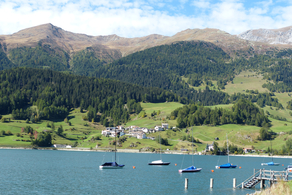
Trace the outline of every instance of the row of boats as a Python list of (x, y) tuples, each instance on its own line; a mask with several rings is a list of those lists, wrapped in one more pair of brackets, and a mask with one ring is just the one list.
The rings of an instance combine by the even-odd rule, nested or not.
[[(116, 144), (115, 146), (115, 161), (113, 162), (108, 162), (104, 163), (100, 166), (98, 167), (101, 169), (120, 169), (124, 167), (126, 165), (119, 165), (116, 161)], [(194, 166), (194, 162), (193, 158), (194, 154), (193, 149), (193, 142), (192, 144), (192, 163), (193, 165), (188, 167), (184, 169), (179, 169), (179, 173), (190, 172), (199, 172), (203, 169), (202, 168), (198, 168)], [(226, 134), (227, 142), (227, 147), (228, 163), (216, 166), (214, 167), (217, 169), (236, 168), (237, 166), (238, 165), (234, 165), (229, 162), (229, 155), (228, 142), (228, 138)], [(163, 162), (161, 156), (161, 151), (160, 153), (160, 160), (156, 160), (149, 163), (147, 164), (150, 165), (154, 165), (159, 166), (168, 165), (171, 163), (169, 162)], [(272, 161), (267, 163), (263, 163), (260, 165), (265, 166), (279, 166), (279, 163), (275, 163), (273, 162), (273, 158), (272, 156)], [(160, 152), (161, 150), (161, 143), (160, 145)], [(160, 139), (160, 134), (159, 137)]]

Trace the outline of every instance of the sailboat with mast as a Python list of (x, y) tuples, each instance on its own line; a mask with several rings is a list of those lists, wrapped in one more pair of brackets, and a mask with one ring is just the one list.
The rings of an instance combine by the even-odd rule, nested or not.
[(216, 166), (215, 165), (216, 169), (225, 168), (236, 168), (237, 166), (238, 165), (234, 165), (229, 162), (229, 154), (228, 141), (228, 137), (226, 133), (227, 143), (227, 149), (228, 159), (228, 163), (222, 165)]
[(272, 146), (272, 142), (270, 142), (271, 144), (272, 160), (273, 161), (266, 163), (261, 163), (262, 166), (279, 166), (279, 163), (274, 163), (273, 160), (273, 155)]
[(159, 136), (160, 150), (160, 160), (156, 160), (149, 163), (147, 164), (150, 165), (168, 165), (171, 163), (169, 162), (164, 162), (162, 161), (161, 150), (161, 144), (160, 131), (159, 132)]
[(179, 173), (188, 172), (199, 172), (203, 169), (202, 168), (198, 168), (194, 166), (194, 161), (193, 157), (194, 159), (194, 155), (193, 144), (194, 146), (193, 141), (193, 128), (192, 131), (192, 166), (188, 167), (184, 169), (180, 169), (179, 172)]
[(115, 158), (114, 162), (106, 162), (99, 166), (100, 169), (120, 169), (124, 167), (126, 165), (119, 165), (116, 161), (116, 135), (117, 137), (116, 128), (115, 131), (115, 151), (114, 149), (115, 154)]

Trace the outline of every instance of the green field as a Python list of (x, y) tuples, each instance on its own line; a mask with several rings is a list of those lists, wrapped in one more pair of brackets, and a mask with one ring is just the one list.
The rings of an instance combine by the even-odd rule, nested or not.
[[(0, 129), (6, 131), (10, 130), (14, 135), (0, 137), (0, 146), (31, 147), (31, 143), (25, 140), (30, 140), (28, 135), (22, 132), (22, 137), (17, 137), (16, 134), (21, 132), (21, 128), (29, 125), (39, 132), (46, 130), (52, 130), (46, 123), (54, 122), (55, 130), (62, 124), (66, 136), (53, 135), (54, 139), (52, 143), (73, 145), (75, 142), (79, 142), (77, 147), (86, 148), (95, 148), (97, 143), (102, 150), (115, 147), (109, 144), (114, 138), (101, 136), (101, 140), (90, 141), (92, 136), (101, 135), (101, 131), (104, 127), (95, 123), (93, 128), (91, 122), (81, 120), (86, 113), (80, 113), (79, 108), (71, 111), (68, 118), (72, 125), (70, 126), (62, 120), (57, 121), (42, 121), (38, 123), (27, 123), (21, 120), (10, 120), (10, 122), (2, 123)], [(267, 149), (271, 145), (270, 141), (259, 141), (256, 139), (259, 134), (259, 127), (243, 125), (227, 124), (228, 125), (210, 126), (205, 125), (193, 127), (193, 135), (195, 139), (199, 139), (201, 143), (195, 143), (195, 150), (200, 151), (206, 148), (206, 144), (211, 144), (218, 137), (219, 146), (223, 146), (226, 141), (226, 134), (228, 134), (228, 139), (231, 143), (243, 148), (247, 147), (249, 148), (253, 146), (257, 149)], [(170, 120), (168, 117), (173, 110), (183, 106), (181, 103), (169, 102), (167, 103), (140, 103), (147, 116), (144, 118), (140, 118), (136, 115), (131, 116), (131, 120), (124, 127), (128, 127), (133, 125), (142, 127), (153, 128), (157, 125), (161, 125), (161, 123), (168, 123), (171, 127), (176, 127), (176, 120)], [(161, 137), (167, 138), (169, 142), (169, 146), (162, 146), (162, 149), (180, 150), (181, 148), (185, 148), (191, 150), (191, 143), (187, 141), (180, 141), (184, 135), (191, 134), (190, 128), (187, 134), (185, 129), (177, 129), (169, 130), (161, 132)], [(159, 149), (160, 145), (155, 141), (148, 139), (138, 139), (130, 137), (117, 148), (124, 149), (142, 149), (148, 147)], [(292, 130), (292, 122), (281, 121), (270, 118), (272, 125), (271, 130), (278, 133), (283, 132), (288, 132)], [(277, 136), (272, 142), (274, 149), (281, 149), (287, 139), (292, 137), (292, 135), (286, 134)], [(264, 110), (268, 110), (270, 114), (283, 116), (292, 121), (288, 110), (276, 110), (275, 108), (265, 107)], [(216, 108), (231, 109), (233, 104), (225, 105), (208, 106), (213, 109)], [(160, 112), (160, 114), (153, 117), (150, 116), (153, 111)], [(286, 95), (280, 94), (276, 94), (287, 102)], [(159, 133), (153, 133), (146, 136), (157, 137)], [(11, 118), (11, 115), (5, 115), (6, 118)], [(24, 141), (15, 141), (22, 138)], [(244, 77), (243, 78), (248, 79), (251, 77)]]
[[(89, 123), (82, 120), (82, 115), (86, 115), (86, 113), (81, 113), (77, 110), (73, 110), (68, 117), (69, 121), (71, 122), (71, 126), (64, 122), (64, 120), (52, 121), (43, 121), (35, 123), (27, 123), (23, 120), (10, 120), (10, 122), (1, 123), (0, 130), (4, 130), (5, 132), (9, 130), (13, 133), (13, 135), (0, 137), (0, 146), (13, 146), (26, 147), (31, 146), (31, 142), (17, 141), (16, 140), (20, 139), (26, 140), (30, 140), (30, 137), (26, 133), (21, 133), (21, 128), (23, 127), (30, 126), (35, 130), (39, 132), (46, 130), (53, 130), (49, 127), (47, 127), (47, 123), (53, 122), (55, 126), (55, 132), (61, 124), (67, 137), (62, 137), (54, 134), (54, 139), (52, 143), (73, 145), (74, 142), (80, 140), (79, 137), (85, 137), (85, 134), (89, 133), (96, 133), (101, 132), (96, 129), (89, 126), (84, 126)], [(23, 137), (17, 137), (16, 134), (20, 132)], [(3, 117), (7, 118), (11, 118), (11, 115), (4, 115)]]
[[(183, 106), (182, 104), (175, 102), (169, 102), (165, 103), (155, 103), (157, 104), (149, 103), (141, 103), (142, 109), (146, 112), (147, 116), (144, 118), (138, 118), (138, 116), (134, 116), (132, 117), (130, 122), (129, 122), (124, 126), (137, 126), (149, 128), (153, 128), (158, 125), (161, 126), (161, 123), (165, 123), (165, 122), (169, 124), (169, 126), (176, 126), (176, 121), (167, 120), (166, 117), (169, 116), (172, 111), (178, 108)], [(151, 113), (154, 111), (160, 111), (160, 114), (154, 118), (151, 117)]]
[(256, 89), (261, 93), (268, 92), (269, 90), (265, 88), (262, 87), (262, 86), (266, 81), (267, 80), (263, 80), (262, 76), (257, 74), (256, 72), (252, 72), (246, 71), (247, 72), (242, 72), (233, 79), (233, 83), (229, 82), (225, 87), (225, 90), (222, 91), (226, 92), (230, 94), (237, 93), (244, 93), (246, 89), (251, 90), (256, 90)]

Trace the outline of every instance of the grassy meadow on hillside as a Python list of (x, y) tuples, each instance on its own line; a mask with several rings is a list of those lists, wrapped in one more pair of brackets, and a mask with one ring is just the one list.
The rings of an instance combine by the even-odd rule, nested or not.
[[(167, 116), (169, 116), (172, 111), (178, 108), (183, 106), (184, 105), (176, 102), (167, 102), (165, 103), (154, 103), (156, 104), (150, 103), (141, 103), (141, 105), (143, 109), (146, 113), (146, 117), (144, 118), (140, 118), (136, 115), (131, 117), (131, 121), (127, 122), (125, 126), (137, 126), (149, 128), (153, 128), (158, 125), (159, 126), (161, 126), (161, 123), (167, 122), (170, 126), (176, 126), (176, 121), (172, 120), (166, 120)], [(151, 112), (152, 114), (154, 110), (156, 112), (160, 111), (160, 114), (155, 116), (156, 117), (151, 117)]]
[[(262, 76), (257, 74), (256, 72), (244, 71), (246, 72), (242, 72), (234, 78), (233, 83), (228, 83), (225, 87), (224, 93), (225, 92), (226, 92), (231, 95), (231, 94), (238, 93), (245, 93), (246, 90), (255, 90), (257, 89), (260, 93), (269, 92), (269, 90), (261, 86), (265, 83), (266, 83), (266, 79), (265, 81)], [(262, 108), (265, 112), (267, 111), (272, 115), (273, 115), (285, 118), (289, 121), (292, 121), (292, 117), (289, 113), (292, 111), (287, 109), (286, 110), (287, 104), (287, 102), (292, 99), (289, 95), (288, 91), (287, 93), (274, 93), (275, 95), (274, 97), (278, 99), (285, 109), (281, 110), (282, 109), (278, 110), (276, 108), (268, 106), (266, 106)]]
[[(23, 120), (10, 120), (10, 122), (6, 122), (1, 124), (0, 130), (4, 130), (5, 132), (9, 130), (13, 133), (13, 135), (0, 137), (0, 146), (19, 146), (26, 147), (31, 146), (31, 143), (27, 141), (14, 141), (17, 140), (30, 140), (30, 137), (24, 133), (21, 137), (17, 137), (16, 134), (21, 132), (21, 127), (31, 126), (35, 130), (39, 132), (46, 130), (52, 130), (52, 128), (48, 127), (47, 128), (47, 124), (51, 124), (53, 121), (55, 128), (55, 130), (62, 125), (64, 132), (67, 135), (63, 137), (62, 136), (54, 135), (53, 143), (73, 145), (75, 141), (79, 141), (81, 137), (85, 138), (86, 134), (91, 133), (98, 130), (88, 125), (88, 122), (82, 120), (82, 116), (87, 114), (85, 113), (80, 113), (78, 109), (77, 109), (70, 112), (68, 118), (71, 123), (70, 127), (69, 124), (64, 122), (64, 120), (52, 121), (46, 121), (44, 120), (40, 122), (32, 123), (27, 123)], [(11, 115), (4, 115), (3, 117), (7, 118), (11, 118)]]
[[(206, 144), (211, 144), (218, 137), (217, 142), (221, 148), (226, 142), (226, 133), (231, 144), (235, 144), (239, 147), (254, 147), (257, 149), (267, 149), (271, 145), (270, 141), (258, 141), (257, 138), (259, 134), (260, 127), (231, 124), (225, 124), (227, 125), (211, 126), (205, 125), (193, 127), (193, 137), (202, 143), (195, 143), (195, 150), (200, 151), (206, 148)], [(53, 143), (74, 145), (73, 144), (78, 141), (77, 147), (88, 148), (95, 148), (98, 143), (100, 149), (114, 148), (111, 142), (115, 138), (101, 136), (101, 140), (91, 140), (92, 137), (101, 135), (101, 131), (104, 127), (95, 123), (94, 128), (91, 122), (83, 121), (82, 117), (87, 113), (80, 113), (80, 109), (76, 109), (71, 111), (68, 118), (71, 123), (70, 127), (64, 120), (54, 121), (55, 131), (62, 124), (66, 136), (59, 136), (55, 133)], [(169, 120), (168, 116), (175, 109), (183, 106), (183, 104), (172, 102), (166, 103), (140, 103), (147, 116), (144, 118), (139, 118), (138, 115), (133, 115), (131, 120), (125, 126), (127, 127), (132, 125), (150, 128), (165, 122), (174, 127), (176, 126), (176, 120)], [(14, 135), (0, 137), (0, 146), (31, 147), (31, 142), (25, 142), (30, 139), (28, 135), (23, 135), (23, 137), (17, 137), (16, 134), (21, 132), (21, 127), (30, 126), (39, 132), (52, 129), (46, 125), (53, 121), (43, 121), (36, 123), (27, 124), (24, 120), (10, 120), (10, 122), (2, 123), (0, 129), (6, 131), (10, 130)], [(192, 135), (191, 128), (181, 129), (172, 130), (167, 130), (160, 133), (161, 137), (168, 139), (169, 145), (167, 146), (162, 145), (162, 149), (180, 150), (181, 148), (185, 148), (191, 150), (191, 143), (187, 141), (180, 141), (184, 135)], [(159, 143), (149, 139), (137, 139), (129, 136), (126, 141), (117, 147), (119, 149), (141, 149), (149, 147), (159, 149)], [(281, 121), (270, 118), (272, 125), (271, 129), (275, 132), (288, 132), (292, 130), (292, 123), (285, 121)], [(272, 142), (274, 149), (280, 149), (287, 139), (292, 137), (292, 135), (286, 134), (277, 136)], [(226, 109), (231, 109), (233, 104), (223, 105), (210, 106), (210, 108), (220, 107)], [(275, 109), (270, 111), (270, 107), (265, 107), (264, 110), (268, 110), (272, 114), (281, 114), (281, 111)], [(158, 137), (158, 132), (146, 135), (150, 137)], [(160, 114), (153, 117), (150, 116), (153, 111), (157, 112), (160, 111)], [(11, 118), (11, 115), (6, 115), (3, 117)], [(26, 141), (15, 141), (22, 139)], [(284, 109), (282, 112), (289, 112)]]
[(262, 87), (263, 84), (266, 83), (266, 80), (263, 80), (263, 77), (255, 72), (254, 72), (244, 71), (246, 72), (242, 72), (233, 79), (233, 83), (229, 82), (225, 87), (225, 90), (222, 91), (226, 92), (230, 94), (239, 93), (245, 93), (246, 88), (247, 89), (252, 90), (258, 90), (260, 93), (269, 92), (269, 90), (265, 88)]

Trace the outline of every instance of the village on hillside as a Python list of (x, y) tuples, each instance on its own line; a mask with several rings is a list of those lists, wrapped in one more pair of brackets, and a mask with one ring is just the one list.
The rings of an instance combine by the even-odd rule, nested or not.
[(132, 126), (124, 128), (123, 126), (111, 127), (106, 127), (106, 129), (101, 131), (103, 136), (114, 137), (118, 136), (120, 137), (126, 135), (128, 135), (134, 137), (138, 139), (150, 139), (154, 140), (156, 138), (152, 137), (147, 137), (146, 134), (162, 131), (163, 131), (166, 129), (168, 129), (168, 123), (162, 123), (162, 125), (160, 126), (156, 126), (153, 128), (148, 129), (148, 128), (136, 126)]

